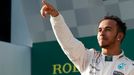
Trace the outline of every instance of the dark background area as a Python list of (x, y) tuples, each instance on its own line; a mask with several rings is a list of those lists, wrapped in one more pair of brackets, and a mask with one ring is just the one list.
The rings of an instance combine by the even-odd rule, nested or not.
[(0, 3), (0, 41), (10, 42), (11, 38), (11, 0), (2, 0)]

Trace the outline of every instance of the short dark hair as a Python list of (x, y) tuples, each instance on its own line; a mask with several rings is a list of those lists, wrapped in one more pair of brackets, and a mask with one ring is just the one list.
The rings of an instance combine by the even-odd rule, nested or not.
[(124, 36), (122, 40), (125, 38), (127, 27), (126, 28), (126, 23), (123, 22), (119, 17), (112, 15), (110, 16), (103, 16), (105, 17), (101, 19), (99, 23), (103, 21), (104, 20), (108, 19), (116, 21), (118, 28), (118, 32), (123, 32)]

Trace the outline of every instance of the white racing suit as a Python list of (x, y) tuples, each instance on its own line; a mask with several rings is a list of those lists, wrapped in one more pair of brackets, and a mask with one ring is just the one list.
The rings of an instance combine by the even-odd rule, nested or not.
[[(83, 42), (81, 42), (75, 38), (74, 37), (64, 21), (64, 20), (61, 14), (56, 17), (52, 17), (52, 15), (50, 19), (52, 27), (52, 28), (57, 39), (57, 40), (61, 47), (64, 52), (70, 60), (77, 68), (81, 74), (82, 75), (134, 75), (134, 65), (133, 61), (132, 61), (125, 56), (123, 50), (122, 53), (120, 55), (114, 56), (110, 56), (108, 57), (100, 52), (99, 52), (94, 49), (86, 49), (82, 43)], [(106, 60), (107, 59), (109, 60)]]

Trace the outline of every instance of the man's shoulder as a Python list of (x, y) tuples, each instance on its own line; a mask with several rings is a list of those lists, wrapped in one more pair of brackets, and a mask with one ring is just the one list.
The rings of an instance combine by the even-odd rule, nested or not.
[(134, 70), (134, 61), (130, 59), (124, 55), (123, 57), (119, 58), (119, 60), (117, 62), (116, 66), (117, 70), (118, 70), (125, 73), (125, 75), (129, 73), (133, 70)]
[(127, 60), (126, 58), (127, 64), (128, 65), (130, 66), (128, 66), (129, 72), (134, 71), (134, 61), (130, 59), (127, 57), (126, 56)]
[(96, 56), (94, 57), (99, 56), (101, 55), (101, 52), (93, 48), (89, 48), (91, 49), (87, 49), (88, 54), (91, 56)]
[(124, 55), (123, 59), (121, 60), (128, 63), (128, 64), (132, 63), (130, 64), (134, 64), (134, 61), (133, 60), (129, 58)]
[(134, 61), (128, 57), (124, 56), (126, 57), (124, 59), (129, 62), (132, 63), (134, 63)]
[(122, 62), (126, 63), (126, 65), (130, 65), (128, 66), (134, 69), (134, 61), (129, 58), (125, 56), (124, 57), (122, 60)]

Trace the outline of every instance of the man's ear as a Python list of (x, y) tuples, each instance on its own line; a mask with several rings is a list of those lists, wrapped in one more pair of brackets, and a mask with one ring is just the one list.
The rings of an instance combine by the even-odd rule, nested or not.
[(117, 40), (120, 41), (122, 41), (124, 36), (125, 35), (121, 32), (119, 32), (117, 36)]

